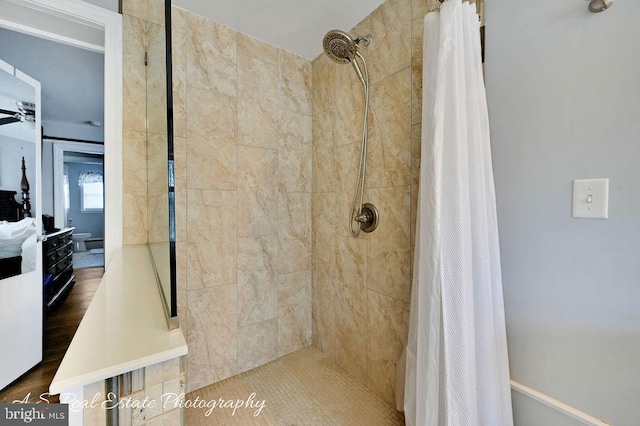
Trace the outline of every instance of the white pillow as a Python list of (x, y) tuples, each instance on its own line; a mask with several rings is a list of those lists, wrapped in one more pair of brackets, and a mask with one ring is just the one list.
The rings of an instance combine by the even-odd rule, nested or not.
[(35, 232), (31, 233), (21, 245), (21, 253), (22, 257), (21, 272), (23, 274), (28, 272), (35, 271), (36, 267), (36, 247), (37, 241)]
[(17, 222), (0, 222), (0, 258), (9, 258), (21, 255), (23, 242), (32, 234), (35, 234), (35, 218), (26, 218)]

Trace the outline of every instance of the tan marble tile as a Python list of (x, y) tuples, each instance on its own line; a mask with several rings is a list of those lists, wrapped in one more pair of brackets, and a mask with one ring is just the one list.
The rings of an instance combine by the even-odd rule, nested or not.
[(323, 52), (316, 58), (312, 61), (312, 90), (313, 112), (314, 115), (322, 110), (327, 111), (332, 103), (332, 98), (334, 94), (335, 88), (333, 84), (329, 84), (330, 80), (330, 67), (337, 65), (332, 63)]
[(296, 112), (307, 115), (311, 115), (312, 108), (311, 105), (311, 62), (305, 58), (296, 55), (280, 49), (279, 52), (279, 72), (281, 92), (279, 105), (281, 109), (285, 109), (289, 111)]
[(162, 376), (164, 382), (175, 379), (178, 379), (180, 374), (180, 358), (175, 358), (170, 360), (162, 362)]
[(188, 324), (187, 340), (189, 345), (189, 352), (187, 356), (187, 390), (191, 391), (231, 376), (237, 373), (237, 339), (238, 333), (236, 303), (236, 285), (226, 285), (217, 287), (189, 291), (187, 296), (188, 316), (187, 320)]
[(167, 193), (168, 179), (168, 143), (166, 134), (147, 133), (147, 165), (146, 169), (148, 184), (148, 191), (155, 193)]
[(365, 57), (369, 66), (370, 83), (377, 82), (409, 66), (411, 62), (411, 0), (388, 0), (357, 25), (351, 33), (361, 35), (371, 34), (373, 38), (371, 45), (362, 49), (362, 53)]
[[(335, 197), (336, 208), (335, 211), (335, 230), (337, 236), (346, 237), (352, 237), (349, 227), (352, 221), (351, 213), (353, 205), (353, 190), (349, 192), (336, 192)], [(361, 232), (357, 238), (366, 240), (370, 239), (372, 234)], [(371, 202), (372, 201), (365, 191), (364, 203)], [(360, 198), (356, 200), (355, 209), (357, 212)], [(354, 229), (358, 228), (354, 223)]]
[(419, 182), (420, 174), (421, 150), (422, 140), (422, 128), (421, 124), (412, 125), (411, 144), (411, 186), (418, 186)]
[(250, 325), (240, 327), (238, 339), (238, 374), (264, 364), (277, 358), (277, 323), (276, 319)]
[(316, 193), (312, 195), (312, 217), (313, 231), (312, 235), (313, 243), (313, 254), (314, 270), (333, 275), (335, 268), (335, 236), (336, 222), (335, 193)]
[(367, 386), (388, 403), (393, 405), (395, 397), (394, 391), (395, 385), (395, 378), (397, 362), (407, 341), (409, 308), (408, 304), (369, 290), (368, 295), (369, 326), (367, 332)]
[(412, 35), (412, 60), (411, 64), (412, 86), (411, 100), (412, 104), (412, 124), (421, 123), (422, 119), (422, 92), (423, 48), (423, 40), (424, 18), (418, 18), (411, 21)]
[(146, 68), (144, 62), (146, 23), (140, 19), (127, 15), (123, 15), (123, 128), (127, 130), (132, 130), (146, 132)]
[(238, 321), (241, 326), (263, 322), (277, 317), (278, 303), (278, 283), (274, 267), (277, 261), (278, 243), (276, 234), (259, 236), (238, 237)]
[(190, 189), (187, 196), (188, 202), (188, 213), (187, 236), (189, 242), (187, 250), (188, 278), (188, 289), (194, 289), (231, 284), (235, 284), (237, 279), (237, 193), (233, 191), (220, 191), (194, 190)]
[(241, 32), (237, 32), (237, 44), (238, 54), (246, 55), (264, 62), (278, 66), (278, 60), (279, 48), (273, 45), (253, 37)]
[(172, 36), (172, 74), (173, 98), (174, 137), (186, 137), (187, 133), (187, 34), (180, 32), (174, 32)]
[(187, 71), (189, 86), (214, 91), (231, 96), (236, 96), (236, 32), (229, 28), (197, 15), (188, 12), (187, 17), (187, 24), (189, 29)]
[(311, 116), (304, 115), (282, 110), (280, 117), (280, 143), (278, 168), (279, 172), (279, 190), (282, 192), (311, 192), (312, 176), (312, 123)]
[(243, 89), (246, 91), (250, 91), (263, 98), (270, 103), (277, 107), (278, 103), (278, 97), (280, 93), (278, 67), (276, 64), (270, 63), (245, 55), (239, 54), (237, 56), (238, 90)]
[(361, 145), (359, 142), (348, 145), (346, 145), (335, 148), (334, 160), (335, 174), (337, 178), (334, 184), (336, 192), (339, 192), (352, 195), (355, 187), (358, 175), (360, 154), (361, 150)]
[(411, 267), (412, 263), (411, 258), (411, 250), (407, 248), (385, 251), (375, 256), (369, 256), (367, 260), (367, 289), (374, 290), (378, 292), (403, 301), (408, 302), (410, 298), (411, 278)]
[(123, 245), (147, 244), (147, 198), (146, 187), (143, 192), (129, 192), (123, 193)]
[(163, 367), (162, 363), (157, 363), (152, 365), (144, 367), (144, 387), (155, 385), (163, 382)]
[(201, 42), (201, 50), (197, 50), (198, 53), (214, 53), (232, 59), (236, 56), (236, 31), (230, 28), (199, 15), (186, 11), (187, 27), (193, 42)]
[(219, 141), (219, 143), (208, 138), (194, 135), (189, 135), (187, 139), (187, 187), (190, 189), (204, 189), (235, 190), (237, 186), (237, 147), (229, 141)]
[(183, 424), (181, 419), (182, 417), (181, 410), (179, 409), (175, 409), (163, 414), (161, 417), (162, 421), (162, 425), (179, 425)]
[(335, 152), (334, 148), (315, 143), (312, 147), (312, 173), (313, 177), (312, 188), (312, 192), (316, 193), (327, 192), (333, 192), (337, 189), (336, 184), (338, 180), (334, 158)]
[(278, 278), (278, 357), (298, 350), (311, 344), (312, 330), (311, 276), (311, 270), (277, 276)]
[(412, 0), (412, 19), (423, 19), (428, 12), (433, 11), (439, 9), (440, 5), (440, 0)]
[(370, 189), (366, 191), (366, 199), (377, 207), (380, 216), (378, 228), (368, 236), (368, 255), (371, 259), (389, 250), (406, 249), (410, 248), (410, 187), (382, 188)]
[(406, 186), (410, 184), (411, 170), (411, 97), (410, 93), (411, 81), (411, 69), (407, 68), (378, 83), (372, 87), (371, 103), (372, 115), (370, 131), (370, 142), (368, 150), (367, 186), (371, 188), (377, 187)]
[(104, 380), (87, 385), (85, 385), (83, 391), (83, 399), (91, 402), (96, 395), (100, 395), (96, 401), (94, 406), (89, 405), (83, 409), (83, 423), (88, 424), (101, 425), (106, 424), (106, 411), (100, 406), (105, 399), (105, 389)]
[(165, 21), (164, 16), (165, 18), (165, 0), (147, 0), (148, 2), (147, 16), (147, 20), (155, 24), (164, 26)]
[[(332, 125), (332, 132), (335, 146), (338, 147), (355, 143), (360, 144), (362, 140), (364, 117), (365, 97), (362, 85), (358, 80), (351, 83), (345, 83), (342, 89), (334, 96), (332, 106), (326, 110), (330, 115), (329, 123)], [(369, 121), (368, 128), (371, 132), (371, 123), (373, 116), (373, 105), (370, 104), (368, 118)], [(341, 67), (337, 70), (356, 75), (350, 67)], [(329, 82), (329, 84), (337, 84), (334, 82)], [(372, 101), (372, 97), (370, 93), (370, 102)], [(369, 87), (373, 88), (373, 84)]]
[(277, 172), (278, 163), (276, 151), (259, 148), (239, 146), (239, 158), (238, 162), (239, 172), (239, 180), (238, 184), (239, 194), (239, 206), (238, 215), (239, 227), (238, 232), (240, 236), (255, 235), (276, 235), (278, 231), (278, 207)]
[(358, 334), (365, 335), (367, 318), (366, 305), (366, 286), (365, 282), (367, 261), (367, 241), (363, 239), (350, 237), (336, 237), (335, 283), (336, 289), (340, 296), (336, 302), (336, 319), (338, 323)]
[(124, 130), (123, 135), (123, 187), (124, 193), (141, 192), (146, 191), (147, 185), (147, 151), (146, 134), (143, 132)]
[(172, 35), (175, 35), (177, 33), (187, 33), (188, 30), (187, 25), (187, 11), (174, 5), (172, 7)]
[(336, 350), (335, 359), (337, 364), (346, 371), (360, 383), (366, 384), (367, 360), (367, 340), (364, 334), (359, 334), (338, 321), (336, 325)]
[(313, 177), (312, 188), (313, 192), (332, 192), (336, 190), (336, 183), (338, 178), (336, 170), (336, 165), (334, 161), (334, 140), (332, 130), (332, 114), (321, 110), (314, 114), (312, 120), (312, 171)]
[(143, 20), (148, 20), (148, 13), (150, 5), (150, 0), (122, 0), (122, 13), (125, 15), (129, 15), (137, 18)]
[(146, 91), (147, 103), (146, 107), (147, 131), (159, 134), (167, 134), (167, 128), (166, 63), (166, 49), (164, 28), (158, 24), (148, 23), (146, 27), (146, 35), (147, 43), (146, 55), (147, 64), (146, 83)]
[(168, 242), (169, 238), (168, 215), (169, 217), (168, 194), (165, 186), (164, 192), (149, 192), (147, 206), (148, 211), (147, 226), (147, 243), (155, 243)]
[(187, 174), (187, 184), (189, 188), (233, 190), (237, 189), (237, 158), (236, 135), (236, 105), (235, 98), (219, 95), (206, 91), (189, 88), (187, 93), (188, 103)]
[(421, 124), (412, 126), (412, 171), (411, 194), (411, 207), (410, 238), (411, 244), (414, 244), (415, 240), (418, 196), (420, 172), (421, 152)]
[(279, 249), (278, 272), (281, 274), (309, 270), (311, 265), (311, 193), (280, 193), (278, 213), (279, 217), (278, 230)]
[(278, 150), (279, 146), (280, 133), (279, 124), (279, 111), (276, 104), (251, 89), (239, 89), (238, 104), (238, 144), (243, 145)]
[(189, 135), (205, 136), (217, 141), (224, 141), (228, 143), (235, 143), (236, 127), (236, 100), (235, 96), (228, 96), (199, 89), (187, 87), (188, 113), (188, 131)]
[(336, 321), (335, 316), (335, 307), (334, 302), (338, 297), (335, 290), (334, 281), (331, 274), (314, 271), (313, 275), (312, 302), (312, 310), (313, 330), (312, 337), (314, 346), (320, 349), (332, 358), (335, 358), (335, 348), (336, 344), (335, 339), (335, 325)]

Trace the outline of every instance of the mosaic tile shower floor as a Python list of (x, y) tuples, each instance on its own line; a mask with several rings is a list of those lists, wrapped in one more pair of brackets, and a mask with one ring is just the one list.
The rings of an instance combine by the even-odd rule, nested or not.
[[(403, 415), (390, 406), (371, 391), (350, 377), (320, 351), (314, 348), (306, 348), (249, 371), (190, 393), (185, 399), (192, 401), (198, 399), (202, 401), (237, 400), (247, 401), (251, 394), (256, 393), (251, 403), (253, 408), (238, 408), (233, 415), (234, 408), (215, 408), (208, 416), (206, 407), (185, 409), (185, 426), (232, 425), (314, 426), (337, 425), (404, 425)], [(260, 409), (260, 402), (264, 400), (264, 408)]]

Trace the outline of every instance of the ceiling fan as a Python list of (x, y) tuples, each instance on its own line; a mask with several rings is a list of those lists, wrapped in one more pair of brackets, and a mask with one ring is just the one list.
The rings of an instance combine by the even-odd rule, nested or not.
[(9, 117), (0, 118), (0, 125), (3, 125), (18, 122), (35, 122), (35, 109), (36, 107), (34, 103), (27, 102), (23, 101), (17, 101), (16, 103), (18, 111), (13, 111), (2, 109), (0, 109), (0, 114), (8, 115)]

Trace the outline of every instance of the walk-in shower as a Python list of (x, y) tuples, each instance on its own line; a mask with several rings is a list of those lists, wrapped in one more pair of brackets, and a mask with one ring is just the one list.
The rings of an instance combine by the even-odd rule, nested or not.
[[(372, 37), (368, 35), (352, 39), (346, 32), (339, 30), (331, 30), (324, 36), (323, 47), (326, 54), (335, 62), (342, 64), (350, 63), (353, 67), (364, 88), (365, 105), (364, 112), (362, 138), (358, 175), (354, 192), (349, 219), (349, 228), (352, 236), (357, 237), (361, 230), (365, 232), (372, 232), (378, 226), (378, 212), (374, 205), (369, 203), (364, 203), (364, 195), (366, 168), (368, 131), (369, 88), (368, 71), (365, 59), (358, 49), (361, 43), (365, 46), (369, 45)], [(358, 62), (358, 58), (362, 64), (362, 69)]]

